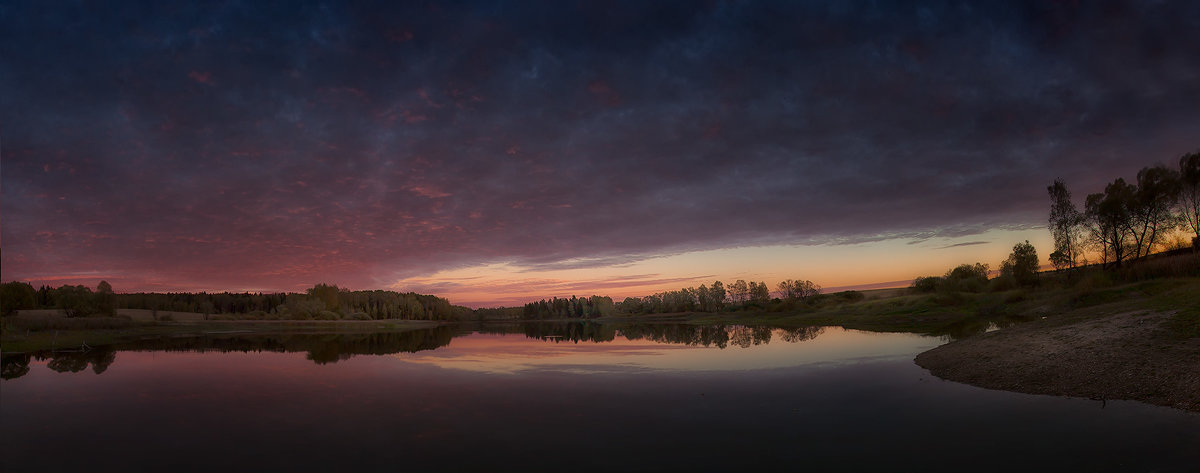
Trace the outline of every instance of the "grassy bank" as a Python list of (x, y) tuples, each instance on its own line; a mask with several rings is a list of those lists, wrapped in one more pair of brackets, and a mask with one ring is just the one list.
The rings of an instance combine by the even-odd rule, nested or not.
[(1065, 310), (1052, 312), (1029, 323), (953, 342), (920, 354), (915, 361), (939, 377), (982, 387), (1027, 393), (1082, 397), (1100, 400), (1128, 399), (1200, 412), (1200, 278), (1150, 280), (1069, 295), (1060, 307)]
[(384, 320), (378, 321), (304, 321), (282, 320), (275, 321), (221, 320), (179, 322), (167, 321), (138, 321), (125, 317), (97, 317), (69, 318), (43, 314), (10, 316), (0, 319), (0, 349), (5, 353), (78, 348), (84, 344), (98, 346), (149, 338), (229, 333), (267, 334), (272, 333), (370, 333), (406, 331), (434, 327), (442, 323), (434, 321)]

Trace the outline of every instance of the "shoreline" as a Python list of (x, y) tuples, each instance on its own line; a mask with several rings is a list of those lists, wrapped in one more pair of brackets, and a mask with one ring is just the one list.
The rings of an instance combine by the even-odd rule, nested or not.
[(441, 321), (389, 319), (366, 321), (275, 320), (266, 321), (254, 320), (223, 320), (141, 323), (119, 328), (46, 330), (28, 331), (24, 334), (5, 333), (3, 337), (3, 354), (23, 353), (77, 347), (83, 344), (94, 346), (108, 345), (148, 338), (217, 335), (293, 333), (297, 334), (314, 333), (364, 333), (401, 332), (431, 328), (447, 324)]
[(1177, 310), (1142, 310), (1117, 311), (1087, 318), (1069, 317), (1064, 320), (1044, 319), (1018, 325), (945, 344), (919, 354), (913, 361), (939, 378), (984, 388), (1032, 394), (1076, 397), (1097, 400), (1131, 400), (1200, 413), (1200, 337), (1182, 337), (1168, 328)]

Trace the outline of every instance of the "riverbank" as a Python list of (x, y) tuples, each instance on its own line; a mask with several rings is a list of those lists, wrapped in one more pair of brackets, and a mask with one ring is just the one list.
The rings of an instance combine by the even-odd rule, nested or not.
[[(267, 334), (282, 333), (305, 334), (328, 333), (375, 333), (398, 332), (431, 328), (444, 324), (437, 321), (409, 320), (351, 321), (274, 320), (270, 321), (240, 320), (165, 322), (147, 322), (118, 318), (93, 318), (67, 319), (66, 323), (78, 323), (79, 327), (64, 326), (60, 328), (46, 327), (26, 328), (25, 324), (31, 323), (11, 317), (5, 321), (5, 328), (0, 337), (0, 348), (5, 353), (30, 352), (59, 349), (74, 349), (84, 345), (99, 346), (153, 338), (194, 336), (218, 334)], [(65, 320), (52, 320), (33, 323), (55, 324)]]
[(1080, 299), (1082, 306), (1054, 312), (1030, 322), (951, 342), (918, 355), (914, 361), (940, 378), (987, 388), (1034, 394), (1079, 397), (1101, 400), (1132, 400), (1200, 412), (1200, 286), (1195, 279), (1151, 282), (1111, 288)]

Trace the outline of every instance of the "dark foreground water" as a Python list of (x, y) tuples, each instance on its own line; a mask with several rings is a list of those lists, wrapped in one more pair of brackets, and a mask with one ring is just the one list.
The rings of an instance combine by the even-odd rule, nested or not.
[(530, 326), (475, 333), (440, 329), (409, 334), (236, 336), (220, 335), (42, 356), (5, 356), (0, 395), (0, 471), (715, 471), (1198, 471), (1200, 467), (1200, 415), (1130, 402), (1100, 402), (990, 391), (936, 379), (912, 362), (914, 355), (943, 341), (911, 334), (878, 334), (830, 328), (783, 331), (764, 328), (663, 326), (614, 328)]

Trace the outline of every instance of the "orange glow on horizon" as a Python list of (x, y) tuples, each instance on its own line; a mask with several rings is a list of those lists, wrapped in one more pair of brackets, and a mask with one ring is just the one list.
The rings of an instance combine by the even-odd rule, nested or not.
[(1028, 240), (1038, 249), (1040, 258), (1046, 262), (1052, 246), (1049, 235), (1042, 228), (1022, 231), (995, 231), (954, 239), (933, 239), (921, 242), (893, 240), (847, 245), (780, 246), (745, 247), (692, 252), (649, 259), (632, 263), (591, 268), (537, 270), (509, 264), (490, 264), (434, 273), (428, 276), (398, 280), (390, 289), (435, 294), (449, 299), (452, 303), (472, 307), (518, 306), (528, 302), (555, 297), (606, 295), (618, 302), (627, 297), (635, 297), (720, 281), (727, 285), (739, 279), (764, 282), (772, 289), (785, 279), (808, 279), (826, 288), (854, 289), (874, 286), (903, 287), (916, 276), (939, 275), (958, 264), (982, 262), (997, 270), (1016, 243)]

